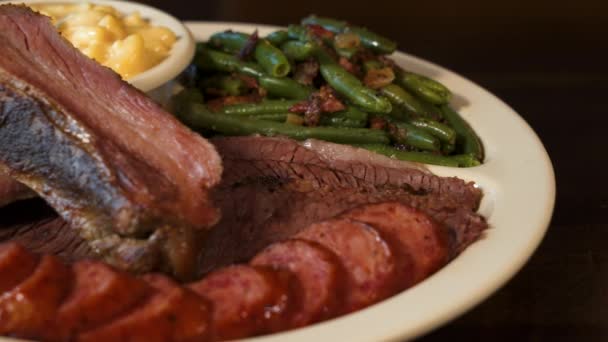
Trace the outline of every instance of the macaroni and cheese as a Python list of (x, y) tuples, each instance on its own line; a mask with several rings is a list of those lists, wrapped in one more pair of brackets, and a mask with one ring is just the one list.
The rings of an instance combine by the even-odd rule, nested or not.
[(86, 55), (120, 74), (124, 79), (128, 79), (156, 65), (166, 58), (176, 40), (175, 34), (166, 27), (152, 25), (137, 12), (124, 16), (111, 6), (82, 3), (84, 4), (35, 4), (29, 6), (50, 17), (63, 36)]

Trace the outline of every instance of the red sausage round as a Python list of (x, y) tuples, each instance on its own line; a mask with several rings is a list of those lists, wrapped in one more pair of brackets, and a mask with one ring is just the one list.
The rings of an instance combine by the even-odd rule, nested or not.
[(449, 235), (447, 229), (432, 220), (429, 216), (418, 210), (397, 202), (384, 203), (364, 206), (350, 211), (342, 216), (372, 225), (379, 231), (398, 245), (397, 249), (407, 253), (410, 259), (411, 275), (403, 275), (403, 277), (411, 279), (409, 286), (418, 283), (442, 267), (448, 262), (450, 253), (449, 246)]
[(207, 302), (202, 298), (188, 289), (175, 283), (167, 277), (161, 275), (149, 274), (142, 278), (155, 289), (154, 294), (149, 299), (137, 306), (134, 310), (118, 316), (105, 324), (77, 336), (76, 340), (81, 342), (90, 341), (159, 341), (204, 341), (209, 339), (209, 327), (210, 315)]
[(142, 280), (121, 271), (116, 270), (104, 263), (91, 261), (81, 261), (73, 264), (74, 282), (71, 292), (60, 307), (56, 317), (57, 327), (66, 340), (75, 333), (84, 331), (111, 320), (138, 305), (153, 292), (151, 287)]
[(388, 244), (374, 228), (366, 224), (346, 218), (338, 218), (311, 225), (296, 235), (297, 238), (316, 242), (334, 252), (343, 263), (348, 277), (344, 310), (348, 312), (353, 311), (377, 302), (395, 293), (397, 282), (396, 262), (393, 252)]
[(341, 297), (341, 288), (344, 282), (344, 271), (336, 255), (320, 245), (313, 242), (297, 239), (291, 239), (286, 241), (273, 244), (255, 256), (251, 261), (251, 265), (269, 266), (274, 268), (287, 270), (293, 273), (299, 281), (301, 290), (301, 306), (293, 316), (292, 327), (299, 327), (335, 316), (342, 302)]
[(289, 311), (292, 298), (292, 276), (283, 272), (278, 272), (271, 269), (262, 268), (245, 265), (236, 265), (223, 268), (211, 273), (199, 281), (188, 285), (191, 289), (208, 300), (212, 305), (212, 316), (211, 321), (214, 339), (221, 340), (242, 338), (258, 334), (284, 329)]

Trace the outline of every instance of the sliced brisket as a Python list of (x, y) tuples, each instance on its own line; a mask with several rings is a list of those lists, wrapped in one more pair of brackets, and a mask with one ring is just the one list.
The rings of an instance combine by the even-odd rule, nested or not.
[(199, 243), (205, 229), (217, 222), (220, 215), (208, 197), (208, 190), (220, 181), (221, 161), (214, 148), (206, 140), (189, 130), (142, 93), (120, 79), (118, 75), (84, 56), (59, 35), (48, 18), (31, 11), (24, 6), (5, 5), (0, 7), (0, 138), (0, 169), (38, 193), (84, 238), (91, 249), (105, 260), (117, 266), (137, 272), (161, 270), (185, 277), (191, 275), (195, 254), (200, 248)]
[(396, 201), (405, 203), (421, 210), (448, 227), (452, 239), (462, 239), (457, 244), (462, 248), (474, 240), (487, 225), (484, 219), (476, 213), (481, 197), (481, 191), (472, 184), (456, 178), (444, 178), (433, 175), (416, 165), (400, 162), (356, 148), (317, 141), (296, 142), (288, 139), (260, 137), (232, 137), (211, 139), (223, 159), (225, 171), (221, 184), (213, 192), (214, 199), (224, 214), (221, 220), (210, 232), (205, 240), (201, 261), (202, 272), (207, 272), (219, 266), (249, 259), (256, 253), (270, 244), (293, 236), (306, 226), (335, 216), (347, 210), (363, 204)]

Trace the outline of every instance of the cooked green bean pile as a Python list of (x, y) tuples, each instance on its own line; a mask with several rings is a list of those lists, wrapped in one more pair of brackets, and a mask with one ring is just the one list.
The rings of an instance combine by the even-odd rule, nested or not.
[(300, 25), (293, 25), (263, 37), (257, 34), (228, 31), (215, 33), (208, 41), (199, 43), (186, 88), (172, 98), (173, 110), (182, 122), (203, 134), (244, 135), (258, 134), (270, 136), (280, 135), (300, 140), (311, 138), (352, 145), (397, 159), (454, 167), (469, 167), (479, 165), (483, 160), (483, 148), (477, 135), (463, 118), (448, 105), (452, 94), (449, 89), (433, 79), (408, 71), (397, 65), (387, 56), (396, 50), (396, 42), (365, 29), (342, 21), (312, 15), (303, 19)]

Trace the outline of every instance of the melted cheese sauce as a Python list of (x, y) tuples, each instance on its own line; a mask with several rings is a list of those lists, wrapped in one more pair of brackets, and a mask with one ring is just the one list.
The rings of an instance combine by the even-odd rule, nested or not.
[(114, 7), (102, 5), (84, 4), (33, 4), (29, 7), (50, 17), (63, 36), (87, 56), (112, 69), (126, 79), (130, 78), (157, 65), (168, 56), (172, 47), (176, 40), (176, 36), (170, 29), (160, 26), (154, 26), (142, 18), (138, 12), (127, 15), (120, 14)]

